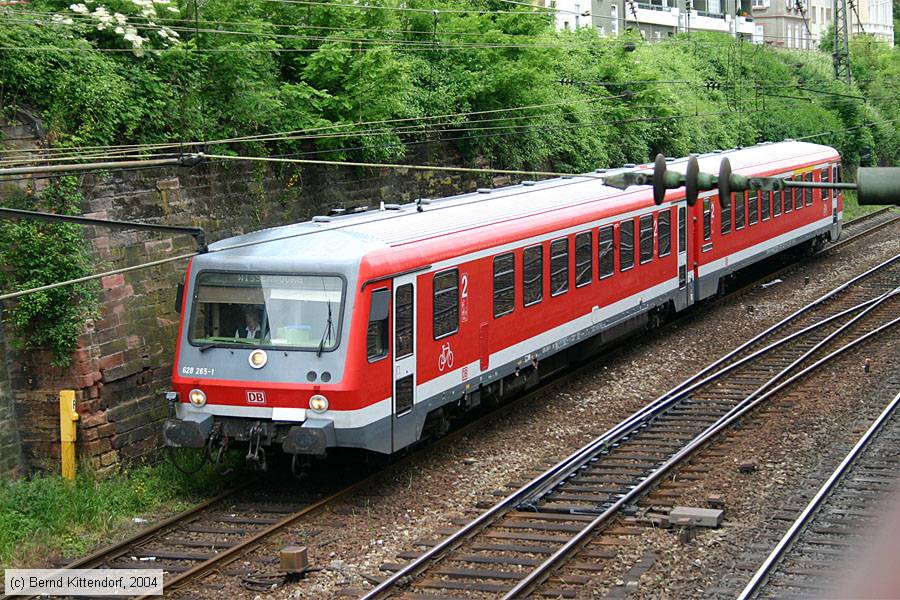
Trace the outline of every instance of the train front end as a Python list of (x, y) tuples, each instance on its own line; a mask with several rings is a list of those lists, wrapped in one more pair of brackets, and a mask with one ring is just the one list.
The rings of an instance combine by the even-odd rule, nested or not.
[(278, 447), (295, 457), (321, 456), (337, 445), (355, 446), (380, 451), (376, 422), (355, 428), (352, 415), (365, 409), (369, 393), (359, 390), (359, 376), (349, 360), (359, 264), (366, 245), (355, 236), (338, 231), (316, 231), (313, 223), (231, 238), (210, 247), (211, 252), (197, 256), (190, 265), (182, 297), (181, 322), (171, 389), (166, 395), (172, 409), (163, 427), (164, 443), (171, 448), (200, 448), (212, 457), (221, 456), (226, 448), (238, 446), (246, 449), (248, 459), (264, 465), (267, 449)]

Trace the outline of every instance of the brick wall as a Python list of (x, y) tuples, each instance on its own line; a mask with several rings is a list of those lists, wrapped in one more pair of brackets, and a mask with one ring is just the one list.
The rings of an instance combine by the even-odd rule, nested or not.
[[(123, 460), (147, 455), (159, 447), (161, 423), (168, 410), (161, 392), (168, 389), (178, 321), (174, 306), (176, 285), (183, 280), (185, 260), (148, 269), (102, 278), (100, 318), (87, 322), (70, 368), (62, 372), (49, 366), (49, 358), (39, 353), (13, 357), (10, 368), (23, 456), (28, 468), (49, 467), (58, 456), (58, 390), (65, 387), (76, 388), (76, 408), (80, 415), (77, 450), (80, 459), (103, 471)], [(337, 206), (347, 207), (409, 201), (419, 197), (437, 197), (492, 184), (491, 179), (416, 171), (382, 170), (364, 173), (357, 169), (263, 165), (258, 163), (227, 162), (188, 168), (167, 168), (83, 176), (81, 189), (85, 200), (83, 212), (93, 217), (205, 227), (209, 241), (256, 229), (303, 220)], [(189, 236), (173, 236), (90, 227), (85, 230), (94, 260), (95, 273), (190, 252), (196, 247)], [(460, 163), (448, 148), (431, 148), (430, 152), (405, 158), (411, 164), (425, 159), (427, 154), (438, 155), (445, 164)], [(0, 427), (3, 412), (0, 400)]]

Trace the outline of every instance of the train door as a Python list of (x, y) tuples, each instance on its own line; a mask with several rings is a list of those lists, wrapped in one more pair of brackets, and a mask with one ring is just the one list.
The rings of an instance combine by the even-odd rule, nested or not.
[(394, 287), (393, 320), (392, 319), (394, 350), (392, 412), (392, 442), (394, 451), (402, 449), (415, 441), (417, 436), (416, 423), (412, 415), (416, 394), (416, 327), (417, 313), (414, 275), (394, 278)]
[(689, 251), (687, 229), (688, 228), (686, 203), (678, 204), (678, 268), (679, 288), (680, 294), (683, 293), (681, 300), (686, 305), (693, 303), (693, 281), (694, 277), (693, 270), (688, 267)]

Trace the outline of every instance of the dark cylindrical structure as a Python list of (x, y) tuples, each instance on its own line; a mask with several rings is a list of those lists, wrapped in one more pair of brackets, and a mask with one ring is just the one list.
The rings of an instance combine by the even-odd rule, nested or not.
[(858, 201), (860, 205), (895, 205), (900, 206), (900, 167), (860, 167), (857, 171), (857, 183)]

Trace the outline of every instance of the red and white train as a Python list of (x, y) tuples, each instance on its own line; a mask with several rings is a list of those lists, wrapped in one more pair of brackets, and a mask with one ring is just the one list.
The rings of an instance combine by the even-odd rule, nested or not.
[[(330, 447), (353, 447), (388, 454), (410, 446), (431, 429), (442, 429), (455, 413), (527, 387), (556, 367), (561, 352), (578, 344), (594, 349), (653, 321), (654, 317), (679, 311), (717, 293), (721, 281), (739, 269), (793, 246), (838, 238), (842, 220), (842, 197), (830, 190), (740, 193), (720, 205), (715, 191), (702, 193), (694, 206), (687, 206), (684, 189), (669, 191), (661, 205), (654, 204), (650, 187), (633, 187), (624, 191), (603, 185), (595, 176), (547, 180), (338, 216), (261, 231), (217, 242), (190, 263), (182, 297), (183, 307), (170, 399), (176, 413), (164, 425), (164, 439), (170, 447), (201, 447), (215, 441), (249, 442), (251, 449), (275, 445), (296, 456), (325, 454)], [(699, 156), (700, 171), (717, 172), (722, 158), (729, 157), (734, 173), (821, 181), (838, 181), (841, 156), (828, 146), (789, 141)], [(685, 172), (686, 158), (669, 162), (668, 170)]]

